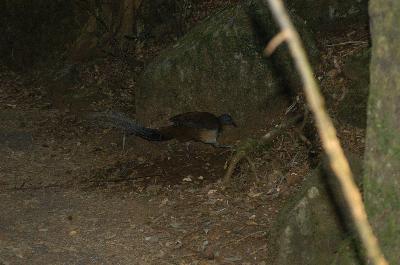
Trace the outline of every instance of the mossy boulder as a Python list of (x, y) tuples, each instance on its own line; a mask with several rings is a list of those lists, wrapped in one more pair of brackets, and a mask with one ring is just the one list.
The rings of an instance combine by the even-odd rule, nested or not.
[[(274, 229), (277, 243), (275, 261), (276, 265), (290, 264), (303, 265), (340, 264), (359, 265), (360, 261), (355, 247), (354, 234), (351, 220), (339, 186), (335, 179), (327, 169), (327, 166), (321, 165), (307, 177), (302, 188), (294, 198), (290, 200), (281, 212), (279, 216)], [(359, 181), (362, 177), (361, 168), (362, 163), (361, 159), (354, 155), (350, 155), (350, 161), (354, 174)]]
[(347, 92), (340, 104), (338, 110), (338, 117), (341, 121), (360, 128), (366, 128), (367, 110), (367, 105), (369, 90), (369, 75), (370, 53), (370, 49), (366, 49), (348, 58), (345, 64), (343, 71), (344, 75), (351, 81)]
[(332, 30), (340, 30), (341, 28), (348, 27), (349, 23), (355, 22), (360, 24), (364, 24), (368, 26), (368, 0), (316, 0), (312, 1), (308, 0), (286, 0), (288, 8), (303, 18), (312, 29), (317, 31)]
[[(218, 113), (230, 112), (239, 123), (253, 123), (259, 121), (265, 122), (265, 113), (272, 113), (287, 98), (283, 95), (288, 86), (301, 87), (285, 44), (278, 48), (273, 56), (266, 58), (263, 54), (263, 49), (268, 42), (278, 31), (275, 23), (266, 6), (260, 1), (248, 1), (242, 4), (225, 9), (210, 17), (194, 28), (173, 46), (165, 50), (156, 58), (147, 65), (140, 81), (136, 97), (137, 118), (143, 123), (154, 125), (170, 116), (180, 112), (197, 110)], [(293, 19), (300, 30), (312, 58), (316, 58), (318, 53), (310, 34), (302, 21), (294, 15)]]

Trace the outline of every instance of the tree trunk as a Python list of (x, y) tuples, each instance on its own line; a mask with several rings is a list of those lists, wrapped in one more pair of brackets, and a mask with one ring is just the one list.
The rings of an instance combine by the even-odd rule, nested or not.
[(69, 58), (73, 61), (78, 61), (85, 60), (91, 57), (96, 56), (102, 51), (107, 50), (111, 53), (118, 54), (127, 48), (129, 39), (127, 37), (134, 35), (133, 31), (136, 20), (136, 14), (142, 0), (130, 0), (108, 1), (108, 2), (92, 0), (77, 0), (78, 13), (87, 12), (89, 17), (86, 23), (83, 27), (80, 35), (70, 50), (70, 54)]
[(400, 0), (371, 0), (369, 6), (371, 25), (372, 44), (371, 73), (371, 83), (368, 108), (367, 145), (365, 160), (365, 170), (364, 181), (365, 201), (370, 220), (378, 237), (384, 252), (391, 264), (397, 264), (400, 260), (400, 16)]
[(117, 29), (118, 35), (117, 33), (117, 38), (119, 41), (120, 48), (122, 48), (123, 49), (126, 44), (127, 41), (126, 36), (132, 35), (134, 27), (135, 21), (135, 16), (142, 0), (122, 0), (121, 4), (120, 5), (120, 25), (121, 25), (119, 29)]

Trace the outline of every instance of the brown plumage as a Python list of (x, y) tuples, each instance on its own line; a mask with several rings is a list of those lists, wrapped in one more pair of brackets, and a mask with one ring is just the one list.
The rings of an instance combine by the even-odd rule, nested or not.
[(192, 141), (198, 141), (218, 147), (224, 147), (219, 144), (217, 140), (224, 127), (229, 125), (237, 127), (230, 114), (225, 114), (218, 116), (208, 112), (188, 112), (171, 117), (170, 119), (171, 125), (156, 129), (144, 127), (122, 114), (118, 113), (100, 113), (92, 116), (99, 118), (106, 119), (108, 124), (123, 129), (126, 133), (135, 135), (150, 141), (167, 141), (173, 139), (183, 142)]

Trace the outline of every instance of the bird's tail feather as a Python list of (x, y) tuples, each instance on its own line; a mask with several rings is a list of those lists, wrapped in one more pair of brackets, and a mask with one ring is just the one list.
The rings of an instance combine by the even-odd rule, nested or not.
[(170, 137), (162, 134), (160, 130), (145, 127), (139, 124), (134, 120), (121, 113), (115, 112), (98, 112), (94, 113), (88, 114), (88, 118), (97, 121), (97, 124), (101, 124), (103, 126), (112, 127), (122, 129), (125, 133), (129, 134), (133, 134), (147, 140), (152, 141), (163, 141), (170, 140)]

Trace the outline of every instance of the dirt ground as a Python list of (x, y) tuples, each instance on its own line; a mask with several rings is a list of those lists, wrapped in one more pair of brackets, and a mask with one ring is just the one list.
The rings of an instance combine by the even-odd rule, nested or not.
[(242, 193), (223, 192), (218, 181), (224, 173), (224, 165), (231, 151), (217, 149), (199, 144), (188, 146), (176, 143), (161, 143), (151, 144), (163, 155), (151, 156), (141, 156), (134, 152), (135, 144), (145, 144), (140, 140), (126, 143), (127, 148), (122, 150), (120, 133), (87, 126), (75, 114), (48, 107), (48, 98), (43, 97), (32, 87), (33, 94), (26, 93), (29, 82), (18, 82), (20, 76), (3, 69), (2, 75), (0, 147), (1, 154), (0, 193), (0, 264), (247, 264), (265, 264), (265, 258), (268, 247), (268, 231), (281, 199), (274, 193), (256, 193), (250, 189)]
[[(258, 152), (250, 157), (253, 167), (244, 162), (235, 173), (233, 187), (227, 190), (222, 189), (221, 181), (226, 163), (232, 152), (198, 144), (187, 145), (176, 143), (145, 143), (141, 140), (129, 138), (122, 149), (122, 134), (114, 130), (89, 126), (81, 114), (88, 110), (103, 110), (117, 108), (132, 114), (136, 74), (132, 67), (113, 61), (102, 61), (83, 65), (77, 70), (63, 69), (73, 76), (75, 70), (79, 72), (77, 80), (69, 84), (71, 78), (53, 78), (57, 75), (44, 70), (19, 75), (3, 66), (0, 70), (0, 264), (194, 264), (270, 264), (273, 242), (271, 238), (274, 220), (285, 202), (301, 185), (301, 181), (310, 169), (309, 148), (292, 130), (275, 140), (270, 150)], [(346, 56), (356, 51), (353, 45), (323, 46), (327, 44), (365, 38), (349, 28), (348, 32), (341, 32), (339, 36), (321, 38), (320, 45), (325, 47), (322, 57), (326, 62), (318, 73), (325, 78), (322, 82), (326, 93), (333, 95), (343, 93), (347, 80), (337, 81), (337, 76), (326, 74), (338, 69)], [(346, 145), (358, 153), (362, 152), (364, 130), (344, 126), (339, 128), (339, 135)], [(279, 120), (271, 120), (269, 126), (276, 124)], [(158, 150), (157, 154), (143, 151)], [(340, 100), (338, 96), (327, 102)]]

